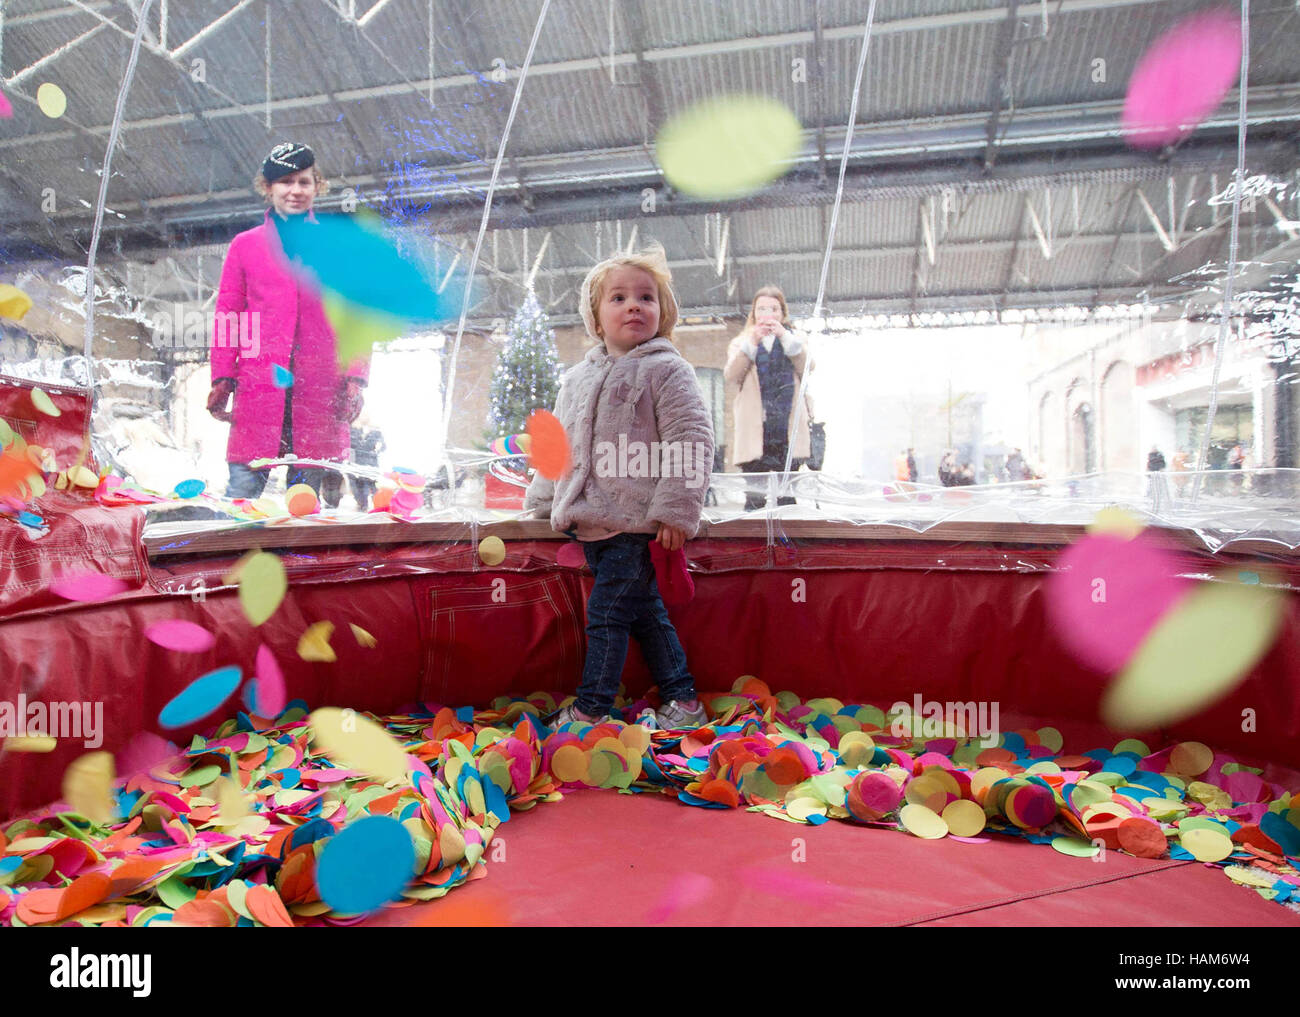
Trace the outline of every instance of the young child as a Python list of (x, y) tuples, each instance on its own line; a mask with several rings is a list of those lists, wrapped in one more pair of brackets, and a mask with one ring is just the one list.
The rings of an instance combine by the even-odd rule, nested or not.
[(648, 546), (657, 539), (667, 551), (678, 550), (697, 533), (714, 454), (713, 427), (693, 369), (670, 342), (679, 312), (662, 248), (634, 255), (620, 255), (600, 263), (585, 277), (580, 294), (580, 310), (588, 332), (599, 343), (563, 377), (555, 412), (570, 437), (573, 462), (572, 472), (554, 482), (538, 476), (528, 488), (524, 506), (581, 542), (596, 579), (587, 604), (587, 653), (576, 702), (560, 711), (551, 722), (556, 726), (574, 721), (599, 722), (613, 708), (631, 634), (637, 638), (664, 701), (654, 718), (661, 730), (699, 726), (707, 721), (682, 647), (662, 602)]

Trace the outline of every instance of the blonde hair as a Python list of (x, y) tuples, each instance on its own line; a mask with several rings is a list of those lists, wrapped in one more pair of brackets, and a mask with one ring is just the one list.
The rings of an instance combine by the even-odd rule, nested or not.
[[(260, 171), (255, 176), (252, 181), (253, 190), (261, 196), (266, 204), (271, 204), (271, 185)], [(321, 197), (329, 191), (329, 182), (320, 171), (316, 165), (310, 166), (315, 184), (315, 197)]]
[(755, 309), (758, 299), (765, 297), (771, 297), (777, 299), (780, 304), (782, 314), (781, 318), (782, 324), (786, 329), (793, 330), (785, 297), (781, 289), (774, 285), (764, 285), (754, 295), (746, 321), (745, 329), (753, 329), (756, 323), (755, 316)]
[(679, 307), (671, 285), (671, 274), (664, 248), (658, 244), (634, 254), (620, 254), (601, 262), (591, 269), (583, 281), (579, 299), (581, 315), (589, 335), (598, 340), (602, 338), (598, 328), (599, 305), (607, 275), (616, 267), (630, 267), (642, 270), (651, 275), (657, 285), (660, 315), (657, 336), (672, 340), (672, 333), (679, 318)]

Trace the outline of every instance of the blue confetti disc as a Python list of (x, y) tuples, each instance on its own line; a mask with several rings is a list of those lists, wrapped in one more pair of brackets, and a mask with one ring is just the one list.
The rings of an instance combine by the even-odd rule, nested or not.
[(174, 492), (178, 498), (187, 499), (196, 497), (204, 490), (206, 485), (202, 480), (194, 479), (189, 479), (179, 483), (174, 487)]
[(416, 855), (410, 835), (400, 823), (388, 816), (369, 816), (351, 824), (327, 841), (317, 860), (316, 879), (321, 899), (336, 911), (346, 914), (368, 913), (398, 896), (412, 878)]
[(30, 512), (24, 511), (19, 513), (17, 517), (20, 523), (33, 527), (42, 527), (44, 518), (37, 514)]
[(286, 368), (278, 364), (273, 364), (273, 378), (275, 386), (281, 389), (291, 387), (294, 381), (293, 374)]
[(1284, 854), (1291, 856), (1300, 855), (1300, 831), (1281, 815), (1273, 812), (1266, 812), (1261, 816), (1258, 826), (1262, 833), (1271, 839), (1281, 847)]
[(220, 707), (222, 703), (236, 691), (242, 678), (242, 672), (239, 666), (230, 666), (212, 671), (194, 680), (184, 690), (165, 705), (159, 715), (159, 725), (170, 729), (182, 727), (206, 717)]
[(494, 816), (502, 823), (508, 821), (510, 817), (510, 812), (505, 795), (494, 781), (486, 778), (482, 783), (487, 811)]
[(320, 215), (315, 223), (304, 217), (294, 217), (277, 225), (285, 254), (292, 260), (296, 259), (315, 276), (321, 286), (358, 305), (378, 310), (395, 317), (415, 321), (431, 322), (453, 317), (453, 298), (440, 296), (424, 271), (401, 253), (393, 242), (372, 223), (362, 218), (343, 215)]

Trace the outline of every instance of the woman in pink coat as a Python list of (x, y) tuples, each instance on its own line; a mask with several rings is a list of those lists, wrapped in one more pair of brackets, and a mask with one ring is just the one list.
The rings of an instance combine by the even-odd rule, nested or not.
[[(214, 417), (231, 423), (227, 452), (230, 498), (257, 498), (265, 487), (268, 471), (250, 469), (249, 461), (293, 454), (301, 458), (345, 461), (349, 447), (349, 425), (360, 413), (369, 364), (366, 358), (356, 360), (341, 373), (333, 333), (315, 288), (289, 267), (276, 227), (293, 216), (305, 216), (313, 223), (312, 203), (327, 188), (310, 147), (282, 142), (270, 152), (253, 184), (269, 205), (263, 224), (234, 237), (221, 274), (211, 358), (212, 387), (207, 406)], [(326, 470), (299, 468), (289, 471), (288, 484), (307, 483), (319, 493)], [(287, 373), (288, 385), (277, 385), (277, 366)], [(227, 407), (233, 393), (233, 411)]]

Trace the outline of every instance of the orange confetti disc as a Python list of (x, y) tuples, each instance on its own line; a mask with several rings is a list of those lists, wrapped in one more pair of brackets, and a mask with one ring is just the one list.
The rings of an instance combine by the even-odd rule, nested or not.
[(543, 477), (553, 480), (559, 479), (570, 470), (572, 463), (569, 441), (562, 424), (553, 414), (545, 410), (535, 410), (526, 421), (526, 431), (530, 435), (532, 448), (529, 457), (531, 464)]
[(779, 786), (785, 786), (797, 784), (807, 778), (808, 774), (803, 762), (792, 749), (780, 748), (775, 750), (766, 757), (764, 767), (766, 774), (771, 781)]
[(281, 899), (273, 888), (263, 885), (250, 887), (245, 898), (247, 908), (256, 920), (269, 927), (292, 927), (293, 923)]
[(192, 927), (234, 927), (236, 923), (236, 916), (216, 900), (205, 899), (189, 901), (183, 904), (176, 911), (172, 922), (177, 925)]
[(705, 800), (726, 805), (732, 808), (738, 807), (740, 803), (739, 794), (736, 788), (727, 781), (715, 779), (704, 783), (697, 792), (697, 796)]
[(23, 456), (6, 453), (0, 456), (0, 496), (9, 496), (18, 494), (34, 471), (33, 467)]
[(1119, 824), (1117, 837), (1120, 847), (1134, 855), (1145, 858), (1158, 858), (1165, 855), (1167, 848), (1167, 838), (1157, 823), (1141, 817), (1134, 817), (1124, 820)]

